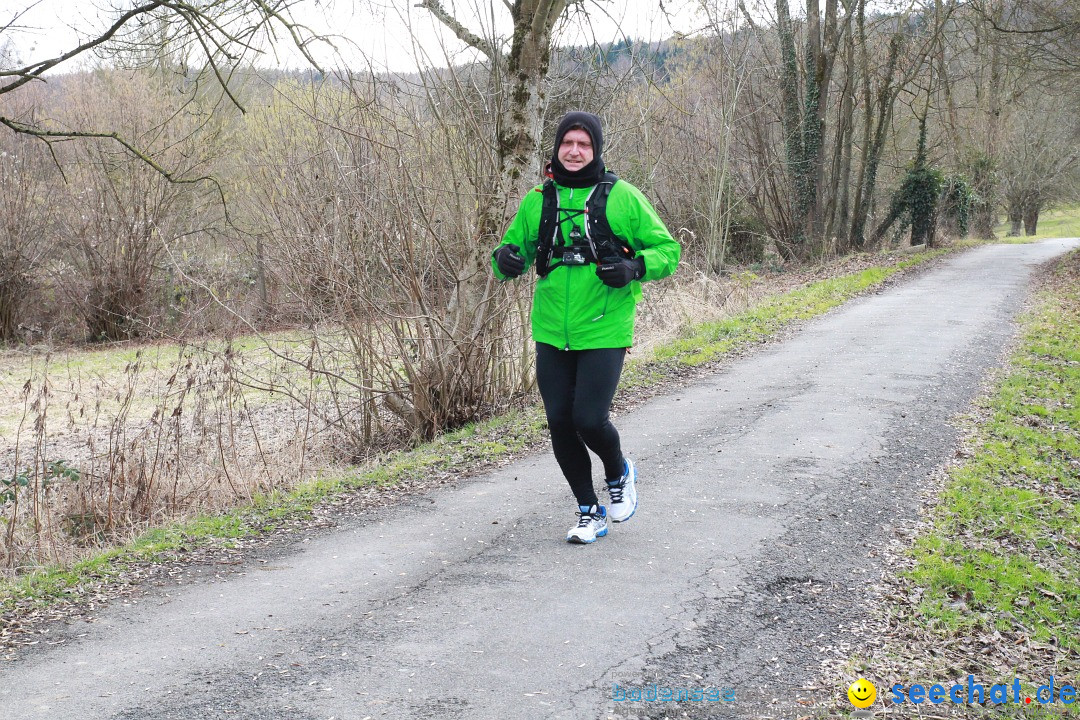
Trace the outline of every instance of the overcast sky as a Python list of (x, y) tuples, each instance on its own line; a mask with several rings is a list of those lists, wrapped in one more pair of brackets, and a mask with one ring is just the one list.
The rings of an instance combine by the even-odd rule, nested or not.
[[(321, 44), (314, 50), (319, 62), (329, 67), (343, 65), (407, 71), (415, 69), (418, 63), (446, 65), (448, 54), (455, 62), (468, 59), (467, 50), (426, 11), (413, 7), (418, 0), (302, 0), (294, 7), (294, 18), (308, 25), (315, 34), (332, 36), (336, 49)], [(0, 47), (9, 40), (22, 63), (54, 57), (78, 45), (80, 41), (110, 24), (118, 12), (107, 8), (135, 4), (129, 0), (0, 0), (0, 27), (10, 24), (17, 14), (25, 10), (16, 21), (19, 27), (0, 32)], [(625, 34), (637, 39), (663, 39), (677, 32), (694, 32), (705, 22), (699, 10), (701, 0), (588, 0), (588, 15), (572, 11), (558, 38), (560, 44), (604, 43), (620, 39)], [(497, 34), (507, 35), (510, 24), (509, 13), (501, 0), (442, 0), (476, 33), (490, 33), (494, 23)], [(277, 44), (276, 58), (269, 52), (258, 64), (301, 68), (303, 62), (288, 42)], [(62, 72), (78, 68), (74, 61), (58, 69)]]

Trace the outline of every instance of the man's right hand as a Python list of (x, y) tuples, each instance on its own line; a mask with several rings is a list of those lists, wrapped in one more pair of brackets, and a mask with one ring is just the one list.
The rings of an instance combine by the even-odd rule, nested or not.
[(521, 275), (524, 270), (525, 264), (525, 260), (519, 253), (520, 247), (515, 244), (508, 244), (499, 247), (495, 252), (495, 259), (499, 272), (508, 279), (512, 279)]

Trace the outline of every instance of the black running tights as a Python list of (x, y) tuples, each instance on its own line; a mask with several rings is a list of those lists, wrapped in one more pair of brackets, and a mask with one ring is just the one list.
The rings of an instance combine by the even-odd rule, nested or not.
[(544, 404), (551, 435), (554, 454), (580, 506), (599, 504), (593, 486), (589, 449), (596, 453), (604, 465), (605, 478), (615, 479), (622, 475), (624, 468), (619, 433), (609, 420), (609, 411), (619, 380), (626, 352), (625, 348), (582, 350), (564, 350), (542, 343), (537, 343), (537, 382)]

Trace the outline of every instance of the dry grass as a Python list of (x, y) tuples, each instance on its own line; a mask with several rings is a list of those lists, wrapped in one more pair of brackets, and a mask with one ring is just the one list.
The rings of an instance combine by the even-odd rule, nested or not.
[(119, 544), (147, 528), (202, 513), (220, 511), (291, 483), (325, 462), (332, 439), (313, 417), (312, 404), (295, 403), (295, 397), (251, 386), (250, 378), (296, 390), (298, 364), (286, 363), (272, 371), (265, 349), (242, 352), (204, 347), (155, 345), (136, 349), (128, 347), (87, 352), (5, 354), (0, 394), (6, 411), (0, 418), (0, 478), (4, 478), (0, 507), (0, 566), (10, 575), (48, 563), (67, 564), (104, 546)]

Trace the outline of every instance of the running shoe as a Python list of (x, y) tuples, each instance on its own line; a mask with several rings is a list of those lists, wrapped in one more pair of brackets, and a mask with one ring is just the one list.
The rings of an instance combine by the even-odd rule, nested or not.
[(566, 542), (582, 544), (587, 544), (595, 542), (597, 538), (605, 536), (608, 532), (607, 513), (604, 506), (593, 505), (591, 506), (579, 506), (578, 523), (568, 531)]
[(614, 522), (623, 522), (629, 519), (635, 514), (638, 502), (636, 488), (636, 467), (627, 457), (624, 461), (624, 474), (618, 479), (606, 481), (611, 501), (609, 515), (610, 519)]

